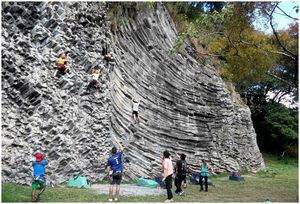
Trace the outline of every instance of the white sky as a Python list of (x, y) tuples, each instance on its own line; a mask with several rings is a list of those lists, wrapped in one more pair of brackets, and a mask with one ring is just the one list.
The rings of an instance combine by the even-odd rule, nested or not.
[[(297, 1), (284, 1), (279, 4), (279, 7), (283, 10), (289, 15), (291, 16), (299, 19), (299, 13), (296, 13), (294, 8), (292, 7), (299, 6), (299, 2)], [(294, 20), (288, 17), (281, 15), (279, 15), (283, 13), (281, 11), (277, 9), (278, 10), (275, 10), (276, 13), (274, 17), (275, 19), (275, 21), (278, 25), (278, 29), (281, 29), (286, 28), (289, 23), (295, 22)]]
[[(277, 30), (281, 30), (287, 28), (289, 23), (295, 22), (294, 20), (290, 18), (285, 15), (278, 9), (275, 10), (274, 18), (274, 22), (277, 24), (276, 29)], [(291, 16), (299, 19), (299, 13), (296, 13), (296, 11), (294, 8), (295, 6), (299, 6), (299, 2), (297, 1), (282, 1), (279, 5), (279, 7), (283, 10), (289, 15)], [(266, 29), (267, 28), (263, 28), (262, 22), (258, 19), (254, 24), (256, 28), (257, 28), (262, 31), (264, 31), (268, 33), (272, 33), (272, 29), (270, 27)]]

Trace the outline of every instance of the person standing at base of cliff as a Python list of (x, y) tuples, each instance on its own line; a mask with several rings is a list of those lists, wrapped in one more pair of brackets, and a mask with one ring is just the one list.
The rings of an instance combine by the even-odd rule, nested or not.
[[(106, 171), (109, 175), (110, 170), (112, 171), (110, 187), (109, 188), (109, 197), (108, 201), (112, 202), (114, 197), (114, 201), (118, 201), (119, 199), (120, 184), (122, 179), (122, 162), (123, 146), (115, 139), (119, 147), (119, 151), (118, 152), (116, 147), (113, 147), (112, 150), (112, 154), (108, 159), (106, 167)], [(114, 193), (115, 191), (115, 195)]]
[(133, 99), (132, 101), (133, 105), (133, 109), (132, 116), (134, 120), (134, 123), (139, 123), (139, 108), (140, 100), (136, 101), (138, 100)]
[(180, 160), (177, 160), (175, 167), (175, 175), (176, 173), (174, 184), (175, 182), (176, 189), (175, 194), (180, 195), (184, 195), (184, 191), (182, 189), (182, 183), (186, 178), (187, 168), (187, 164), (185, 160), (186, 159), (186, 155), (185, 154), (181, 154), (180, 156)]
[(200, 176), (199, 180), (200, 186), (200, 191), (203, 191), (203, 180), (204, 178), (205, 188), (206, 193), (208, 190), (208, 180), (209, 172), (213, 173), (213, 170), (211, 166), (207, 164), (205, 160), (202, 160), (202, 163), (200, 163)]
[[(183, 181), (182, 188), (187, 188), (187, 185), (186, 176), (185, 176)], [(176, 153), (177, 158), (180, 159), (181, 159), (180, 155), (179, 155)], [(191, 169), (189, 168), (187, 168), (187, 171)]]
[(172, 162), (170, 158), (170, 154), (166, 149), (163, 153), (162, 159), (163, 175), (162, 181), (164, 181), (166, 186), (167, 191), (167, 195), (168, 199), (164, 201), (166, 202), (173, 202), (172, 187), (172, 183), (173, 167)]
[(48, 165), (48, 161), (44, 159), (43, 158), (43, 154), (41, 153), (37, 153), (35, 157), (36, 157), (35, 161), (32, 161), (33, 171), (32, 191), (31, 196), (31, 200), (32, 202), (36, 202), (41, 194), (45, 190), (46, 186), (45, 171), (46, 166)]

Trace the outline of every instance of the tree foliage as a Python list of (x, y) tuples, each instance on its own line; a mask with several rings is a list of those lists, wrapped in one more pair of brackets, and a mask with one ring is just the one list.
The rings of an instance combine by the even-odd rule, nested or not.
[(290, 110), (282, 104), (274, 102), (265, 102), (255, 106), (255, 108), (252, 108), (252, 118), (253, 122), (257, 135), (257, 139), (260, 147), (267, 151), (280, 153), (283, 157), (285, 153), (290, 148), (298, 145), (298, 111), (294, 111)]
[(146, 2), (108, 2), (108, 18), (111, 22), (111, 31), (114, 33), (118, 30), (120, 26), (123, 26), (128, 24), (129, 23), (129, 19), (136, 19), (138, 12), (144, 12), (155, 9), (156, 3), (152, 1), (148, 1)]
[[(184, 7), (179, 13), (173, 12), (175, 19), (184, 19), (184, 26), (181, 26), (178, 36), (174, 44), (174, 49), (180, 50), (186, 41), (186, 39), (192, 39), (197, 38), (205, 49), (195, 49), (202, 51), (197, 53), (212, 59), (211, 61), (218, 59), (220, 63), (218, 63), (221, 75), (225, 80), (233, 82), (237, 90), (246, 100), (252, 112), (252, 117), (255, 129), (258, 136), (258, 142), (261, 147), (266, 150), (271, 150), (275, 147), (276, 150), (284, 153), (290, 147), (297, 144), (298, 134), (297, 135), (298, 125), (297, 114), (280, 104), (285, 95), (294, 96), (294, 101), (298, 102), (298, 19), (292, 19), (296, 21), (289, 25), (288, 29), (284, 30), (276, 30), (276, 28), (273, 17), (275, 9), (282, 9), (278, 6), (278, 2), (238, 2), (224, 3), (222, 9), (210, 10), (206, 10), (202, 2), (193, 7), (197, 11), (192, 15), (183, 13), (190, 11), (188, 7), (194, 3), (189, 4), (181, 2), (176, 5)], [(273, 33), (269, 34), (256, 30), (253, 23), (258, 17), (263, 18), (264, 22), (271, 26)], [(273, 97), (269, 99), (269, 93), (273, 93)], [(283, 11), (283, 15), (289, 15)], [(179, 21), (177, 24), (182, 25)]]
[(270, 76), (280, 80), (284, 81), (281, 75), (277, 75), (272, 68), (282, 66), (285, 70), (283, 74), (288, 72), (290, 76), (294, 76), (292, 86), (297, 88), (298, 78), (297, 73), (298, 61), (292, 60), (298, 58), (298, 40), (297, 23), (289, 26), (291, 28), (286, 31), (274, 32), (274, 35), (269, 35), (265, 33), (255, 30), (253, 23), (258, 14), (267, 19), (266, 22), (272, 23), (272, 12), (279, 4), (270, 2), (236, 2), (232, 3), (224, 3), (224, 8), (207, 12), (203, 12), (200, 8), (196, 13), (193, 18), (189, 18), (189, 15), (184, 15), (184, 11), (188, 11), (188, 4), (180, 3), (185, 5), (185, 9), (181, 11), (180, 16), (184, 16), (186, 25), (180, 32), (175, 43), (175, 48), (180, 50), (180, 46), (184, 43), (186, 38), (196, 37), (200, 40), (208, 52), (200, 54), (216, 57), (223, 61), (221, 69), (221, 73), (224, 78), (233, 82), (239, 92), (243, 92), (249, 86), (269, 80)]

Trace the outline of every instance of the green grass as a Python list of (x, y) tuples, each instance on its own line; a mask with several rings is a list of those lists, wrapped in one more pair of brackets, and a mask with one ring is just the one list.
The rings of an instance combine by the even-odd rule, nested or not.
[[(263, 171), (256, 174), (248, 173), (244, 173), (245, 178), (244, 182), (228, 181), (228, 175), (213, 176), (211, 178), (215, 186), (209, 186), (209, 192), (199, 192), (199, 186), (189, 185), (186, 190), (185, 188), (186, 196), (174, 196), (175, 202), (262, 202), (267, 198), (274, 202), (298, 202), (298, 161), (291, 159), (279, 160), (275, 157), (271, 155), (264, 155), (267, 168)], [(107, 195), (98, 195), (94, 190), (81, 189), (77, 189), (57, 187), (58, 188), (47, 188), (40, 198), (39, 202), (107, 202)], [(2, 202), (30, 202), (31, 187), (5, 183), (2, 186)], [(161, 202), (166, 199), (166, 195), (161, 196), (145, 196), (123, 197), (121, 198), (121, 202)]]

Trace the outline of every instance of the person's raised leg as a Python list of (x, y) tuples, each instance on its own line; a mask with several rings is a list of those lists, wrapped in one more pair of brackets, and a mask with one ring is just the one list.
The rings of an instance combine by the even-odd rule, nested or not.
[(140, 122), (139, 119), (139, 113), (137, 111), (136, 116), (137, 120), (136, 118), (138, 124)]
[(53, 77), (55, 77), (58, 71), (58, 69), (56, 69), (54, 73)]
[(41, 188), (39, 192), (39, 196), (40, 195), (44, 192), (46, 187), (46, 183), (45, 182), (41, 182), (40, 184)]
[(137, 123), (137, 118), (138, 120), (137, 116), (137, 113), (135, 113), (134, 116), (134, 122)]

